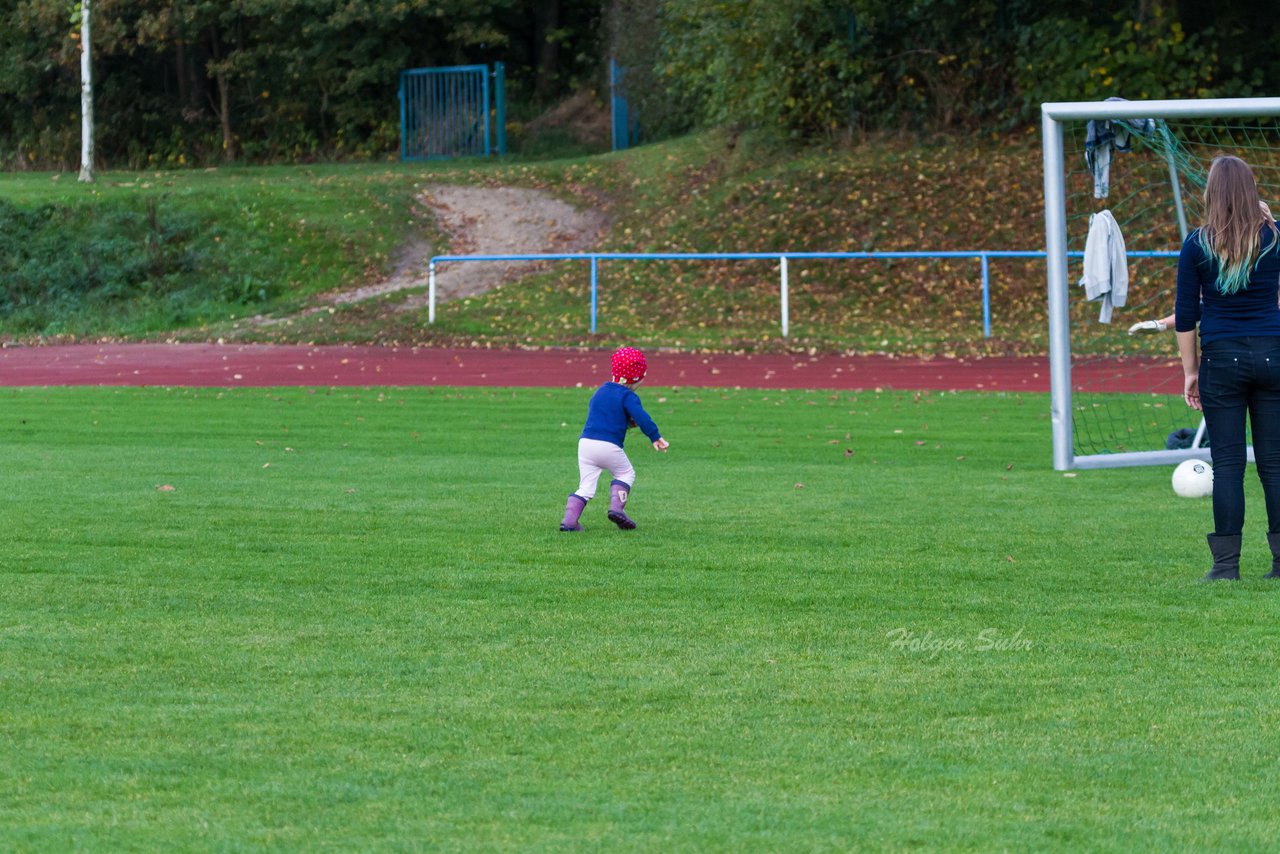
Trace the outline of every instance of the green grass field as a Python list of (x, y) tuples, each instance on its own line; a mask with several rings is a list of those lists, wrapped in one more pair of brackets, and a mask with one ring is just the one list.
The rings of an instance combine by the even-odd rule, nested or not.
[(1210, 505), (1173, 498), (1166, 468), (1062, 474), (1050, 469), (1048, 399), (1038, 395), (785, 392), (646, 389), (642, 397), (673, 445), (665, 456), (632, 442), (639, 478), (630, 510), (642, 527), (626, 534), (605, 523), (600, 499), (589, 507), (582, 536), (555, 531), (565, 496), (575, 485), (574, 447), (589, 390), (254, 390), (0, 389), (0, 467), (0, 850), (464, 850), (1267, 849), (1276, 839), (1280, 711), (1274, 664), (1280, 587), (1257, 580), (1267, 569), (1259, 490), (1251, 483), (1243, 584), (1204, 586)]

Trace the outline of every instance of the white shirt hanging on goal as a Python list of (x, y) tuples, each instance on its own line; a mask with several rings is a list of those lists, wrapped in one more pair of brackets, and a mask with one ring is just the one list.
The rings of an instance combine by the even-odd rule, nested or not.
[(1111, 323), (1112, 308), (1125, 306), (1129, 281), (1125, 244), (1117, 222), (1109, 210), (1090, 215), (1090, 224), (1084, 252), (1083, 275), (1078, 284), (1085, 288), (1086, 298), (1090, 301), (1101, 301), (1099, 323)]

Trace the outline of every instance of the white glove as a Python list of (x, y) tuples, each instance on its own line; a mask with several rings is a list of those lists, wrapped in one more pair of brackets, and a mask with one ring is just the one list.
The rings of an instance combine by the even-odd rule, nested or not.
[(1128, 334), (1132, 335), (1139, 332), (1145, 333), (1164, 332), (1168, 327), (1160, 320), (1149, 320), (1136, 323), (1128, 329)]

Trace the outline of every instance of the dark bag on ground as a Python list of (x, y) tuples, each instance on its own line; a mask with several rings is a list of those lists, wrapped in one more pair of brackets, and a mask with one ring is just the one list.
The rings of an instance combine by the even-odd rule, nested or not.
[[(1176, 430), (1169, 434), (1166, 441), (1166, 449), (1171, 450), (1187, 449), (1191, 448), (1197, 431), (1195, 429), (1184, 427)], [(1207, 430), (1201, 447), (1209, 447)]]

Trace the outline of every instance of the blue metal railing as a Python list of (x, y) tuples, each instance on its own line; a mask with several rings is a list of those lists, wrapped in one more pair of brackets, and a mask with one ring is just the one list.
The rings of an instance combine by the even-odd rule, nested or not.
[[(457, 255), (435, 255), (430, 259), (428, 280), (429, 298), (428, 323), (434, 323), (436, 311), (436, 271), (438, 263), (471, 262), (527, 262), (587, 260), (590, 266), (590, 332), (595, 335), (598, 324), (598, 291), (599, 261), (604, 260), (636, 261), (644, 260), (776, 260), (780, 270), (780, 322), (782, 338), (789, 337), (789, 261), (810, 259), (836, 260), (949, 259), (978, 259), (981, 267), (983, 330), (986, 338), (991, 338), (990, 259), (1044, 259), (1048, 253), (1042, 251), (971, 250), (966, 251), (912, 252), (801, 252), (679, 253), (575, 253), (553, 254)], [(1126, 253), (1129, 258), (1178, 258), (1177, 251), (1134, 251)], [(1083, 258), (1083, 251), (1068, 252), (1068, 257)]]

